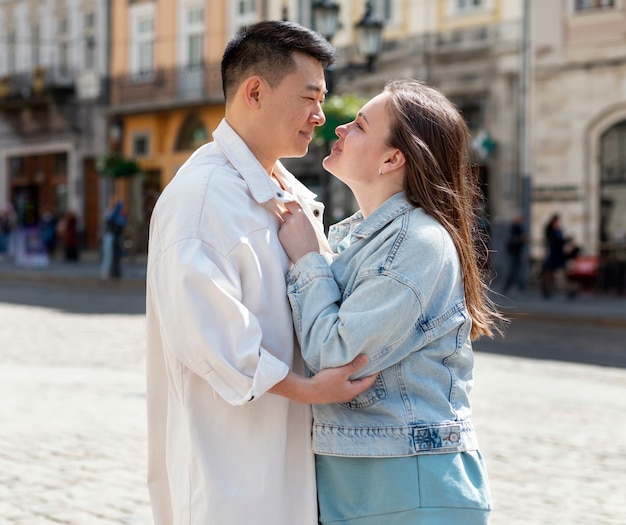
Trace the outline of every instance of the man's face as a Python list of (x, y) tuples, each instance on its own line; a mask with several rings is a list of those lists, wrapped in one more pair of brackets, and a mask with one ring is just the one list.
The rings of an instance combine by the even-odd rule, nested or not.
[(295, 53), (294, 58), (297, 67), (295, 72), (288, 74), (276, 87), (268, 89), (268, 95), (262, 107), (264, 118), (267, 123), (267, 135), (264, 140), (266, 152), (275, 158), (302, 157), (307, 153), (315, 127), (321, 125), (326, 121), (321, 105), (324, 100), (326, 89), (323, 67), (318, 61), (306, 55)]

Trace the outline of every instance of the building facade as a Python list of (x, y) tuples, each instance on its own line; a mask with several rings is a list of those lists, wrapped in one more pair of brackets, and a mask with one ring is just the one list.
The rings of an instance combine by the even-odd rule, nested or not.
[(35, 225), (45, 211), (59, 218), (70, 211), (78, 217), (79, 227), (84, 234), (83, 242), (91, 248), (97, 244), (99, 216), (99, 181), (95, 171), (95, 159), (104, 152), (105, 143), (107, 52), (108, 16), (106, 2), (91, 0), (1, 0), (0, 5), (0, 36), (3, 51), (0, 55), (0, 208), (11, 202), (22, 225)]
[(536, 1), (535, 14), (533, 85), (531, 109), (533, 200), (533, 237), (535, 248), (540, 243), (543, 227), (552, 213), (559, 213), (565, 231), (586, 253), (599, 255), (608, 264), (621, 263), (621, 284), (623, 288), (623, 267), (626, 256), (626, 8), (624, 0), (572, 0), (555, 2), (548, 6)]
[[(543, 227), (549, 216), (559, 212), (565, 231), (586, 253), (620, 258), (626, 229), (626, 68), (625, 0), (337, 0), (339, 24), (329, 37), (338, 51), (338, 60), (329, 77), (332, 94), (371, 97), (380, 91), (389, 77), (414, 77), (434, 84), (458, 105), (469, 125), (483, 186), (485, 213), (491, 224), (496, 271), (502, 262), (505, 233), (510, 219), (530, 201), (531, 255), (539, 261), (543, 256)], [(249, 0), (243, 1), (165, 0), (0, 0), (0, 37), (8, 53), (0, 54), (0, 203), (12, 201), (24, 216), (27, 208), (33, 217), (45, 210), (77, 212), (84, 228), (86, 246), (96, 246), (100, 218), (112, 195), (126, 200), (133, 250), (145, 251), (148, 221), (155, 199), (192, 151), (209, 138), (224, 114), (219, 64), (225, 44), (240, 27), (263, 19), (288, 19), (314, 28), (313, 0)], [(298, 177), (325, 196), (331, 222), (354, 211), (355, 204), (346, 188), (326, 175), (320, 165), (330, 143), (320, 140), (305, 158), (284, 161)], [(359, 52), (356, 28), (368, 8), (383, 22), (382, 43), (373, 68), (367, 68), (368, 59)], [(135, 159), (142, 173), (112, 182), (96, 177), (96, 160), (105, 153)], [(529, 91), (521, 89), (524, 58), (530, 66)], [(524, 48), (523, 22), (528, 14), (531, 28), (529, 46)], [(525, 139), (529, 141), (530, 173), (523, 173)], [(530, 177), (530, 193), (524, 194), (524, 176)]]
[[(594, 255), (613, 268), (623, 286), (626, 245), (626, 42), (624, 35), (626, 8), (624, 0), (528, 0), (425, 0), (418, 2), (391, 0), (371, 3), (385, 22), (382, 47), (375, 72), (363, 72), (353, 66), (363, 59), (354, 52), (354, 26), (358, 16), (355, 2), (341, 2), (342, 24), (333, 41), (341, 53), (334, 84), (336, 91), (370, 97), (381, 89), (386, 79), (394, 77), (413, 77), (432, 83), (454, 101), (465, 116), (473, 136), (474, 157), (479, 166), (492, 237), (494, 271), (504, 272), (506, 231), (511, 218), (529, 206), (530, 256), (538, 264), (545, 255), (544, 228), (550, 216), (558, 212), (565, 233), (585, 254)], [(524, 60), (529, 66), (527, 91), (522, 85)], [(523, 33), (525, 16), (530, 20), (527, 48)], [(529, 166), (524, 168), (525, 140), (530, 153)], [(523, 189), (526, 176), (531, 184), (527, 195)]]

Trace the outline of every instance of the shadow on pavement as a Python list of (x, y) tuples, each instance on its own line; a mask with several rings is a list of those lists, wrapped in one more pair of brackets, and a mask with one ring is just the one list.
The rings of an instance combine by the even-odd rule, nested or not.
[(96, 285), (87, 285), (79, 283), (59, 283), (1, 280), (0, 285), (0, 303), (58, 309), (69, 313), (86, 314), (128, 314), (145, 315), (145, 291), (138, 287), (125, 287), (122, 282), (117, 286), (100, 287)]

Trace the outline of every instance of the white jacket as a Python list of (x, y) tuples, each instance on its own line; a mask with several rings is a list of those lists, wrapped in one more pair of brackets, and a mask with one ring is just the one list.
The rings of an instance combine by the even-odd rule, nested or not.
[(317, 525), (314, 464), (310, 441), (311, 427), (310, 408), (266, 392), (285, 377), (290, 367), (298, 370), (301, 362), (293, 334), (291, 313), (286, 294), (285, 275), (290, 263), (277, 237), (281, 203), (297, 199), (316, 224), (320, 242), (324, 242), (321, 204), (313, 202), (314, 195), (278, 164), (283, 190), (272, 180), (235, 131), (223, 120), (214, 133), (214, 141), (199, 148), (184, 164), (159, 198), (151, 219), (147, 277), (147, 384), (149, 463), (148, 483), (156, 525)]

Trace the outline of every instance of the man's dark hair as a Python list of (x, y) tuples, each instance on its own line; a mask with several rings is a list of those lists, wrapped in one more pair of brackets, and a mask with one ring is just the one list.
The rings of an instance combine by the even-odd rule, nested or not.
[(258, 75), (265, 79), (272, 87), (276, 86), (286, 75), (294, 71), (296, 67), (293, 57), (293, 52), (298, 52), (318, 60), (325, 68), (335, 60), (335, 51), (331, 44), (321, 35), (296, 23), (279, 21), (263, 21), (253, 25), (242, 28), (228, 43), (223, 55), (221, 64), (222, 84), (225, 100), (228, 101), (234, 94), (244, 79), (252, 75)]

